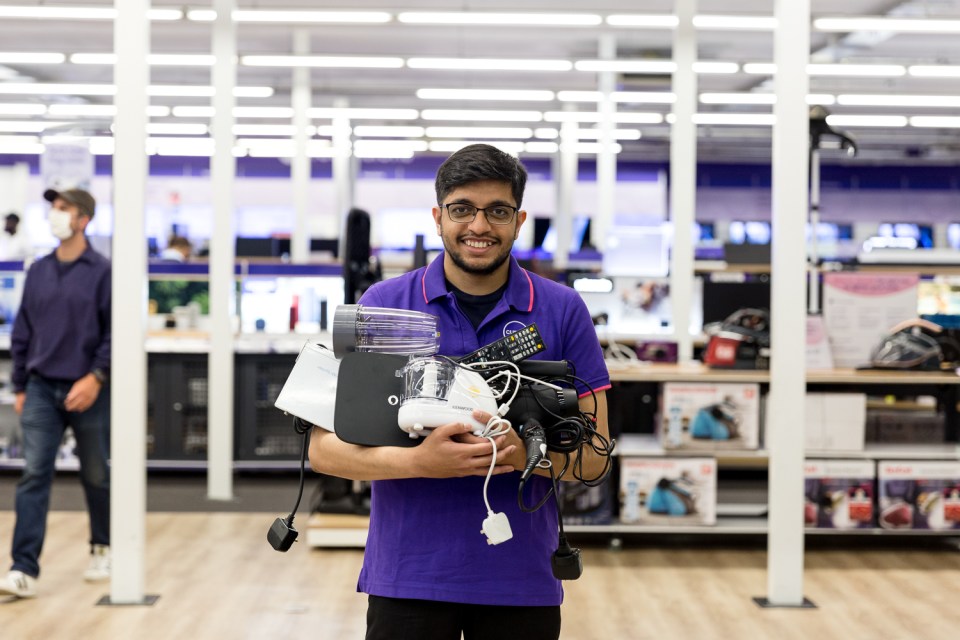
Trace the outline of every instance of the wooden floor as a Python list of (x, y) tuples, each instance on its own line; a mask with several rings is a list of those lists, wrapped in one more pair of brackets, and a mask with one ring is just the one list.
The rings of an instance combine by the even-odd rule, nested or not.
[[(86, 561), (87, 520), (82, 512), (51, 512), (37, 599), (0, 601), (0, 636), (6, 639), (139, 639), (303, 638), (339, 640), (363, 637), (365, 597), (354, 592), (362, 555), (356, 550), (312, 550), (299, 543), (286, 555), (274, 551), (266, 544), (265, 533), (276, 514), (227, 513), (152, 513), (147, 516), (147, 592), (161, 597), (152, 607), (96, 607), (109, 585), (89, 585), (80, 580)], [(819, 606), (816, 610), (762, 610), (750, 598), (766, 594), (765, 550), (746, 548), (649, 548), (629, 545), (616, 553), (601, 547), (585, 549), (585, 576), (567, 585), (562, 638), (569, 640), (674, 639), (895, 639), (954, 640), (960, 636), (960, 552), (942, 546), (929, 550), (810, 550), (807, 555), (804, 593)], [(6, 557), (14, 519), (11, 511), (0, 511), (0, 547)]]

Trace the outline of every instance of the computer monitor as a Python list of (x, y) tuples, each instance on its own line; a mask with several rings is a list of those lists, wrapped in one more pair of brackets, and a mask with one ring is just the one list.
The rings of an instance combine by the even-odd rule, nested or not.
[[(577, 215), (573, 217), (573, 225), (569, 249), (570, 252), (578, 252), (586, 246), (591, 244), (590, 232), (591, 224), (590, 217), (583, 215)], [(536, 226), (535, 229), (535, 247), (550, 253), (555, 252), (557, 247), (557, 238), (558, 232), (557, 225), (552, 220), (548, 219), (548, 227), (540, 243), (536, 245)]]
[(711, 241), (716, 239), (715, 223), (713, 222), (698, 221), (694, 223), (694, 237), (696, 242)]
[(879, 224), (877, 235), (881, 237), (911, 238), (917, 241), (917, 248), (933, 248), (934, 244), (933, 239), (933, 230), (932, 225), (915, 223), (895, 222), (888, 222)]
[(311, 238), (310, 243), (310, 252), (313, 253), (328, 252), (336, 259), (339, 255), (339, 244), (340, 242), (338, 238)]
[(771, 226), (770, 222), (764, 221), (732, 221), (729, 226), (728, 233), (728, 242), (735, 244), (769, 244), (771, 240)]
[(393, 208), (378, 210), (372, 221), (371, 244), (376, 248), (391, 250), (414, 250), (417, 235), (424, 235), (424, 245), (426, 250), (443, 250), (442, 240), (437, 233), (436, 224), (428, 209), (420, 208)]
[[(835, 243), (841, 241), (848, 241), (853, 239), (853, 228), (852, 224), (846, 223), (824, 222), (819, 222), (817, 229), (817, 238), (818, 242), (827, 243)], [(807, 236), (809, 239), (810, 229), (809, 225), (807, 225)]]
[(275, 239), (268, 237), (237, 237), (235, 244), (235, 253), (236, 257), (274, 257), (274, 253)]
[(702, 298), (703, 302), (703, 323), (719, 322), (724, 320), (736, 311), (745, 308), (770, 308), (770, 279), (768, 275), (746, 275), (744, 280), (735, 282), (725, 281), (721, 278), (706, 277), (703, 282)]

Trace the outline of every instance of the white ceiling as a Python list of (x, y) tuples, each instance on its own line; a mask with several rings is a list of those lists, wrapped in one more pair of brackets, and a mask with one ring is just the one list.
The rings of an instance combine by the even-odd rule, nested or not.
[[(392, 22), (381, 26), (238, 24), (238, 54), (290, 54), (294, 29), (308, 29), (311, 53), (356, 55), (540, 58), (570, 60), (597, 58), (599, 38), (606, 33), (616, 36), (618, 58), (670, 59), (672, 31), (667, 29), (419, 26)], [(331, 106), (336, 98), (345, 98), (355, 107), (463, 108), (559, 110), (562, 103), (510, 103), (421, 100), (414, 95), (417, 88), (478, 88), (570, 90), (597, 90), (597, 74), (575, 71), (557, 73), (438, 71), (405, 68), (388, 70), (312, 69), (313, 107)], [(669, 14), (675, 9), (672, 1), (606, 0), (592, 3), (568, 0), (534, 0), (521, 3), (481, 1), (408, 0), (400, 7), (369, 0), (326, 2), (319, 0), (238, 0), (240, 9), (318, 9), (437, 10)], [(960, 35), (836, 34), (812, 32), (812, 61), (916, 64), (960, 64)], [(112, 24), (105, 21), (2, 19), (2, 52), (109, 53), (113, 45)], [(859, 141), (862, 161), (960, 161), (960, 129), (850, 127), (844, 129)], [(895, 15), (960, 19), (960, 0), (922, 0), (906, 2), (876, 0), (813, 0), (813, 17)], [(698, 153), (703, 160), (749, 161), (769, 159), (770, 127), (701, 126)], [(915, 94), (960, 96), (960, 79), (905, 78), (810, 78), (811, 93)], [(773, 36), (771, 31), (702, 31), (697, 31), (700, 61), (773, 62)], [(210, 53), (211, 24), (184, 21), (152, 23), (152, 51), (159, 53)], [(20, 76), (6, 81), (110, 83), (112, 67), (67, 63), (54, 65), (6, 64)], [(291, 69), (239, 66), (237, 85), (267, 85), (276, 91), (271, 98), (239, 99), (240, 106), (290, 106)], [(623, 157), (662, 161), (669, 156), (669, 124), (634, 126), (642, 132), (640, 140), (623, 142)], [(698, 76), (700, 92), (745, 92), (770, 88), (770, 78), (743, 73)], [(772, 0), (700, 0), (699, 14), (772, 16)], [(210, 84), (209, 67), (152, 67), (153, 84)], [(960, 115), (960, 108), (830, 107), (832, 114)], [(670, 76), (620, 76), (620, 89), (640, 91), (670, 91)], [(0, 96), (0, 103), (33, 102), (75, 102), (109, 105), (110, 97)], [(0, 5), (113, 6), (95, 1), (0, 0)], [(770, 107), (699, 105), (700, 112), (770, 113)], [(153, 7), (211, 8), (211, 1), (154, 0)], [(208, 99), (154, 98), (151, 105), (209, 105)], [(668, 112), (669, 105), (621, 105), (621, 111)], [(167, 117), (154, 122), (202, 122)], [(415, 122), (368, 122), (361, 124), (419, 124)], [(0, 116), (0, 120), (24, 120), (22, 116)], [(596, 105), (580, 104), (579, 109), (594, 109)], [(462, 123), (429, 122), (424, 125)]]

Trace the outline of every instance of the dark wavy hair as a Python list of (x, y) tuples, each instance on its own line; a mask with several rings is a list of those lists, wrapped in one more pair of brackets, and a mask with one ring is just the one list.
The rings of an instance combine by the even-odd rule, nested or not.
[(517, 159), (493, 146), (485, 144), (473, 144), (460, 149), (445, 160), (437, 172), (435, 183), (437, 203), (441, 205), (450, 192), (464, 185), (485, 180), (493, 180), (507, 182), (511, 185), (511, 189), (517, 208), (521, 206), (527, 175), (525, 168)]

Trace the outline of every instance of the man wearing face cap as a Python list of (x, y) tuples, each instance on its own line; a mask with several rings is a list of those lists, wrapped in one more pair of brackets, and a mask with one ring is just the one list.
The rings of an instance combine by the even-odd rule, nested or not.
[(72, 427), (77, 443), (81, 479), (90, 518), (90, 564), (83, 577), (88, 581), (108, 580), (110, 573), (109, 538), (109, 372), (111, 357), (111, 262), (92, 248), (84, 232), (95, 214), (95, 199), (83, 189), (49, 190), (43, 196), (52, 206), (48, 214), (51, 232), (59, 241), (59, 246), (50, 254), (36, 261), (27, 272), (21, 305), (14, 324), (11, 341), (15, 410), (22, 418), (24, 469), (16, 491), (16, 519), (12, 547), (12, 570), (0, 582), (0, 593), (23, 598), (35, 596), (55, 462), (66, 426)]

